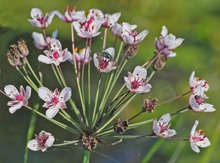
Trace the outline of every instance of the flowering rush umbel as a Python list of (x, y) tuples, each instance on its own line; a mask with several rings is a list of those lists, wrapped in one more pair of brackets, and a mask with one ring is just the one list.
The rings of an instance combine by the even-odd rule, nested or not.
[[(45, 65), (36, 70), (34, 70), (28, 60), (27, 55), (29, 51), (24, 41), (19, 41), (17, 45), (11, 45), (10, 49), (7, 53), (7, 58), (9, 62), (22, 76), (27, 83), (26, 90), (20, 85), (20, 92), (14, 85), (6, 85), (3, 91), (0, 92), (11, 99), (7, 104), (10, 107), (8, 112), (13, 113), (22, 107), (36, 113), (40, 117), (44, 118), (50, 122), (71, 133), (74, 140), (62, 140), (51, 133), (43, 131), (35, 135), (35, 139), (29, 141), (27, 146), (30, 150), (37, 151), (45, 151), (51, 148), (68, 145), (78, 145), (85, 151), (83, 161), (88, 163), (90, 158), (90, 151), (96, 149), (100, 144), (105, 145), (115, 145), (125, 139), (132, 139), (143, 138), (148, 139), (153, 138), (185, 141), (189, 141), (193, 151), (198, 152), (200, 151), (198, 147), (208, 147), (211, 143), (202, 130), (195, 131), (199, 121), (196, 121), (190, 133), (190, 138), (177, 138), (173, 136), (180, 137), (177, 129), (170, 129), (170, 120), (173, 115), (180, 114), (186, 111), (196, 111), (191, 114), (198, 114), (198, 112), (211, 112), (216, 110), (212, 105), (204, 102), (208, 98), (205, 93), (210, 89), (207, 81), (201, 78), (196, 78), (193, 70), (189, 80), (189, 90), (185, 93), (173, 98), (162, 102), (156, 97), (150, 97), (151, 92), (154, 88), (154, 84), (151, 80), (158, 71), (163, 69), (167, 60), (177, 55), (172, 51), (177, 49), (182, 43), (184, 39), (178, 38), (172, 34), (168, 34), (168, 28), (163, 26), (160, 35), (155, 42), (155, 53), (149, 61), (143, 57), (143, 63), (137, 63), (132, 59), (137, 55), (145, 55), (138, 53), (138, 48), (142, 45), (147, 47), (143, 41), (148, 34), (148, 30), (133, 24), (126, 22), (120, 21), (121, 12), (111, 13), (103, 13), (101, 10), (93, 8), (88, 11), (78, 11), (75, 6), (70, 9), (67, 7), (64, 13), (54, 10), (44, 15), (40, 9), (34, 7), (31, 11), (31, 18), (28, 20), (32, 26), (42, 29), (32, 33), (33, 41), (36, 48), (42, 50), (38, 57), (38, 61)], [(158, 118), (150, 119), (147, 117), (139, 122), (132, 121), (141, 114), (153, 114), (156, 112), (160, 115), (160, 111), (157, 107), (178, 99), (189, 94), (190, 92), (189, 101), (185, 101), (187, 107), (180, 109), (173, 113), (167, 113)], [(70, 26), (71, 35), (69, 45), (64, 45), (71, 48), (62, 48), (62, 40), (60, 39), (56, 30), (53, 34), (47, 34), (45, 29), (48, 28), (55, 16), (68, 26)], [(136, 135), (133, 131), (142, 125), (146, 126), (152, 121), (152, 132), (148, 133), (144, 130), (142, 135)], [(92, 46), (94, 37), (98, 40), (103, 40), (99, 47), (95, 48)], [(136, 104), (129, 107), (134, 98), (148, 96), (139, 103), (137, 98)], [(34, 98), (30, 101), (40, 103), (40, 105), (35, 105), (29, 102), (32, 93), (39, 97), (40, 101)], [(106, 36), (115, 38), (115, 42), (110, 42)], [(51, 72), (49, 81), (46, 77), (50, 68)], [(126, 111), (128, 117), (121, 117), (123, 111)], [(131, 61), (133, 66), (127, 67)], [(130, 112), (138, 112), (131, 116)], [(85, 42), (85, 45), (81, 46), (81, 42)], [(173, 127), (177, 121), (173, 120)], [(62, 29), (57, 29), (63, 33)], [(108, 31), (112, 35), (107, 35)], [(50, 77), (54, 73), (54, 78)], [(40, 106), (39, 109), (34, 106)], [(42, 68), (46, 67), (46, 71)], [(125, 71), (129, 68), (129, 72)]]

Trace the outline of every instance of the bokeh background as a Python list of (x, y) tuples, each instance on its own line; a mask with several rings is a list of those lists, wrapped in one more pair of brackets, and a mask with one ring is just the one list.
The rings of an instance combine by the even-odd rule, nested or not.
[[(141, 103), (142, 99), (148, 96), (157, 97), (161, 102), (185, 92), (189, 90), (188, 79), (192, 71), (195, 70), (197, 76), (207, 79), (210, 85), (210, 89), (207, 94), (209, 97), (208, 102), (215, 105), (216, 112), (212, 113), (195, 113), (190, 111), (174, 117), (173, 116), (172, 125), (179, 133), (177, 137), (182, 137), (187, 138), (195, 119), (200, 121), (199, 128), (204, 129), (212, 143), (210, 147), (202, 150), (199, 154), (194, 153), (191, 149), (188, 142), (183, 142), (167, 140), (145, 139), (138, 139), (125, 141), (118, 145), (114, 146), (104, 146), (100, 145), (96, 151), (92, 152), (92, 163), (101, 162), (112, 163), (110, 162), (133, 163), (140, 163), (150, 151), (150, 157), (147, 162), (171, 162), (183, 163), (187, 162), (216, 163), (220, 162), (219, 152), (220, 140), (220, 105), (219, 100), (220, 84), (220, 34), (219, 30), (220, 24), (220, 0), (180, 0), (176, 1), (170, 0), (78, 0), (71, 1), (59, 0), (25, 0), (13, 1), (1, 0), (0, 3), (0, 88), (2, 91), (6, 84), (13, 84), (17, 86), (21, 84), (26, 85), (19, 74), (6, 62), (5, 55), (10, 44), (15, 43), (21, 38), (25, 39), (30, 48), (30, 52), (29, 59), (35, 70), (45, 68), (46, 80), (49, 85), (54, 86), (53, 77), (47, 67), (35, 61), (40, 52), (33, 48), (32, 42), (31, 33), (38, 30), (33, 28), (27, 20), (30, 16), (31, 8), (36, 7), (41, 8), (44, 13), (56, 9), (64, 13), (66, 5), (76, 5), (78, 10), (83, 10), (87, 11), (91, 8), (99, 8), (105, 13), (110, 13), (121, 12), (122, 16), (120, 17), (119, 22), (127, 22), (138, 25), (138, 32), (148, 28), (149, 34), (142, 43), (141, 41), (138, 54), (126, 67), (125, 75), (127, 75), (127, 71), (133, 71), (135, 65), (142, 64), (153, 56), (155, 37), (159, 36), (162, 26), (165, 25), (169, 31), (177, 36), (185, 39), (183, 43), (176, 51), (177, 57), (169, 59), (165, 68), (155, 75), (151, 82), (153, 89), (148, 95), (140, 95), (126, 110), (122, 115), (127, 118), (136, 113), (141, 109)], [(21, 109), (11, 116), (6, 105), (8, 99), (0, 94), (0, 162), (5, 163), (18, 163), (23, 162), (24, 149), (26, 145), (26, 135), (31, 112)], [(78, 146), (57, 148), (44, 153), (38, 152), (29, 152), (29, 162), (34, 163), (60, 163), (81, 162), (83, 150)], [(165, 113), (172, 112), (187, 106), (188, 100), (186, 96), (180, 100), (159, 107), (153, 114), (140, 116), (136, 121), (138, 121), (150, 118), (159, 117)], [(70, 33), (69, 26), (56, 18), (47, 30), (48, 34), (58, 28), (58, 38), (64, 42), (64, 47), (70, 47)], [(51, 132), (61, 141), (66, 138), (71, 138), (71, 135), (42, 119), (38, 117), (36, 132), (37, 133), (43, 129)], [(137, 133), (148, 133), (151, 129), (151, 124), (138, 128)], [(95, 50), (101, 50), (101, 37), (95, 39), (93, 46)], [(110, 47), (113, 38), (108, 39)], [(78, 45), (82, 45), (81, 41), (77, 41)]]

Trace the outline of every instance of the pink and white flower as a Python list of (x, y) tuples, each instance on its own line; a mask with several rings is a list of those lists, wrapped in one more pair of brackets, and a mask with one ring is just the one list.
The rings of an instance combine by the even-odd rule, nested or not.
[(124, 77), (125, 84), (126, 86), (130, 91), (130, 92), (135, 93), (144, 93), (149, 92), (152, 86), (151, 85), (147, 83), (147, 71), (146, 69), (141, 67), (142, 66), (136, 66), (133, 72), (133, 73), (128, 72), (128, 77)]
[[(199, 94), (194, 94), (190, 95), (189, 100), (190, 107), (196, 112), (212, 112), (216, 110), (212, 104), (206, 103), (205, 102), (206, 98), (207, 99), (209, 98), (205, 95), (207, 94), (201, 93)], [(197, 92), (199, 92), (198, 90)]]
[(176, 55), (177, 54), (172, 51), (177, 48), (177, 47), (181, 45), (184, 39), (180, 38), (175, 39), (177, 38), (172, 34), (168, 34), (168, 31), (166, 27), (164, 26), (163, 25), (162, 29), (159, 39), (156, 38), (155, 44), (156, 48), (159, 52), (167, 57), (175, 57)]
[(42, 131), (38, 134), (40, 135), (35, 135), (35, 139), (29, 141), (27, 145), (28, 148), (33, 151), (37, 151), (42, 150), (40, 151), (45, 152), (47, 149), (48, 148), (52, 146), (55, 140), (54, 136), (50, 133), (43, 131)]
[(51, 92), (48, 88), (44, 87), (40, 87), (38, 91), (38, 94), (41, 99), (45, 101), (45, 104), (44, 102), (43, 107), (48, 108), (46, 112), (46, 116), (49, 118), (53, 118), (59, 111), (61, 109), (67, 108), (66, 107), (66, 101), (68, 101), (71, 96), (71, 88), (67, 87), (66, 87), (59, 93), (58, 89), (55, 89), (54, 92)]
[(95, 53), (93, 57), (94, 65), (97, 67), (98, 71), (107, 73), (115, 69), (116, 69), (115, 63), (116, 64), (113, 60), (115, 53), (115, 49), (113, 47), (109, 47), (111, 48), (108, 48), (102, 52), (100, 53)]
[(12, 114), (17, 110), (21, 108), (23, 106), (27, 106), (28, 104), (28, 99), (30, 98), (31, 94), (31, 87), (27, 86), (26, 85), (26, 90), (22, 87), (24, 86), (20, 86), (20, 93), (15, 86), (11, 85), (7, 85), (4, 87), (4, 91), (8, 97), (12, 99), (12, 101), (9, 101), (7, 104), (7, 105), (12, 107), (9, 108), (9, 112)]
[(32, 33), (32, 37), (34, 40), (34, 44), (37, 49), (43, 49), (48, 47), (49, 44), (50, 46), (51, 40), (53, 38), (55, 39), (57, 36), (58, 31), (56, 29), (52, 34), (52, 38), (51, 37), (47, 37), (45, 41), (45, 39), (42, 33), (34, 32)]
[(190, 133), (189, 140), (191, 148), (194, 152), (199, 153), (200, 151), (199, 147), (205, 148), (206, 147), (210, 146), (211, 144), (211, 143), (204, 132), (202, 131), (204, 130), (197, 130), (196, 132), (197, 125), (198, 127), (199, 122), (200, 121), (196, 120), (192, 128)]
[(88, 12), (87, 17), (88, 19), (93, 18), (96, 20), (103, 21), (104, 15), (102, 11), (98, 9), (92, 8), (94, 9), (90, 9)]
[(70, 58), (71, 57), (71, 53), (67, 50), (67, 48), (63, 50), (62, 51), (62, 46), (59, 40), (55, 39), (52, 39), (50, 45), (50, 50), (46, 50), (43, 52), (47, 55), (46, 56), (44, 55), (39, 55), (38, 59), (39, 61), (44, 63), (47, 64), (52, 64), (52, 63), (56, 65), (57, 66), (62, 62), (64, 62)]
[(149, 31), (145, 30), (138, 34), (136, 30), (135, 32), (134, 29), (138, 26), (134, 25), (130, 25), (129, 23), (124, 23), (126, 22), (122, 23), (122, 28), (121, 37), (123, 41), (127, 44), (132, 45), (136, 45), (144, 39), (148, 33), (148, 32)]
[(78, 35), (79, 36), (83, 38), (90, 38), (98, 36), (101, 32), (97, 31), (100, 29), (102, 23), (100, 22), (102, 21), (96, 20), (95, 19), (91, 17), (90, 19), (85, 21), (82, 23), (77, 22), (73, 22), (73, 25)]
[(122, 25), (117, 23), (115, 23), (112, 27), (111, 25), (111, 29), (110, 27), (112, 35), (116, 36), (117, 37), (121, 38), (122, 29)]
[(75, 21), (79, 22), (83, 22), (86, 18), (85, 16), (85, 12), (83, 11), (76, 11), (76, 7), (75, 6), (71, 9), (69, 11), (68, 6), (66, 6), (66, 10), (63, 16), (59, 11), (55, 11), (55, 14), (62, 20), (68, 23), (71, 23)]
[(166, 138), (171, 137), (177, 134), (177, 132), (173, 129), (169, 129), (170, 126), (169, 121), (171, 120), (171, 116), (168, 112), (167, 114), (164, 114), (159, 120), (158, 122), (156, 119), (153, 121), (153, 128), (152, 128), (154, 133), (159, 137), (163, 137)]
[(28, 19), (28, 20), (34, 27), (39, 28), (43, 28), (43, 29), (48, 27), (48, 25), (50, 25), (55, 14), (55, 12), (53, 11), (48, 14), (47, 12), (44, 16), (42, 12), (39, 8), (32, 8), (31, 13), (31, 15), (32, 19)]
[[(86, 64), (91, 61), (92, 58), (90, 56), (91, 51), (89, 47), (81, 49), (77, 52), (77, 49), (74, 50), (74, 55), (77, 63), (78, 62), (79, 62), (83, 64)], [(74, 64), (74, 60), (72, 55), (68, 60), (69, 61), (73, 64)]]
[(103, 27), (108, 28), (113, 27), (111, 26), (115, 25), (119, 18), (120, 18), (121, 14), (120, 12), (116, 13), (115, 13), (111, 15), (112, 14), (105, 14), (103, 20), (104, 18), (104, 23), (102, 25)]
[(201, 78), (195, 77), (195, 72), (193, 71), (190, 76), (189, 81), (190, 88), (193, 93), (196, 94), (203, 94), (203, 93), (208, 91), (209, 87), (209, 85), (207, 81)]

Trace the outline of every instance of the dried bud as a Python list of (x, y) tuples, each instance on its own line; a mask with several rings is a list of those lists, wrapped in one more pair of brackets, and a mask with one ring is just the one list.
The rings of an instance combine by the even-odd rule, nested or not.
[(152, 65), (152, 68), (156, 71), (160, 70), (165, 66), (167, 59), (167, 57), (163, 55), (159, 55), (155, 60)]
[(12, 44), (14, 45), (11, 45), (6, 55), (8, 61), (10, 65), (12, 65), (14, 67), (18, 66), (20, 67), (24, 66), (24, 61), (25, 57), (29, 54), (29, 51), (24, 40), (20, 40), (19, 42), (18, 40), (18, 45)]
[(114, 131), (120, 134), (121, 134), (127, 130), (128, 126), (129, 126), (128, 121), (124, 121), (121, 119), (119, 119), (115, 122), (114, 127)]
[(155, 105), (159, 104), (158, 103), (158, 100), (155, 98), (147, 97), (149, 98), (144, 99), (142, 103), (142, 108), (143, 112), (153, 113), (152, 112), (154, 111), (155, 107)]
[(22, 57), (26, 57), (29, 53), (29, 52), (28, 48), (24, 40), (20, 40), (19, 42), (18, 40), (18, 48), (22, 56)]
[(97, 146), (98, 141), (96, 140), (97, 139), (89, 135), (84, 134), (83, 133), (82, 138), (83, 147), (88, 150), (92, 150), (96, 148)]
[(127, 44), (124, 48), (124, 54), (128, 60), (129, 59), (132, 58), (137, 54), (138, 50), (138, 45), (131, 45)]
[(6, 56), (9, 63), (11, 65), (14, 67), (18, 66), (21, 67), (25, 64), (24, 63), (19, 50), (17, 45), (13, 44), (15, 45), (11, 45), (10, 48), (7, 53)]

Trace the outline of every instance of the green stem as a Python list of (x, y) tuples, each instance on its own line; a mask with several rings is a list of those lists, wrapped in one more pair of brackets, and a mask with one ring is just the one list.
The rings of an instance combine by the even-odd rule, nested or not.
[(95, 100), (93, 112), (92, 121), (92, 126), (96, 125), (95, 124), (95, 120), (98, 119), (95, 117), (98, 117), (97, 113), (96, 109), (97, 111), (98, 100), (100, 87), (101, 81), (102, 72), (99, 77), (99, 78), (97, 86)]
[[(31, 140), (32, 137), (36, 126), (37, 116), (37, 114), (33, 112), (32, 112), (29, 124), (29, 126), (26, 139), (26, 144), (27, 144), (29, 140)], [(27, 163), (28, 159), (28, 151), (29, 151), (26, 145), (25, 149), (24, 159), (24, 163)], [(37, 110), (39, 109), (39, 103), (38, 103), (34, 105), (34, 109)]]
[(29, 85), (37, 92), (38, 90), (37, 86), (36, 86), (32, 80), (31, 80), (29, 76), (25, 75), (27, 76), (24, 75), (18, 67), (15, 68), (18, 70), (18, 71)]
[(39, 86), (43, 86), (42, 83), (37, 76), (33, 70), (27, 59), (25, 57), (25, 61), (29, 69), (36, 80), (38, 82)]
[(60, 122), (56, 120), (49, 118), (45, 115), (32, 108), (29, 106), (25, 106), (26, 108), (34, 112), (40, 116), (44, 118), (58, 126), (75, 134), (79, 136), (80, 134), (78, 131)]
[(85, 149), (84, 152), (83, 159), (83, 163), (89, 163), (90, 161), (90, 159), (91, 151)]

